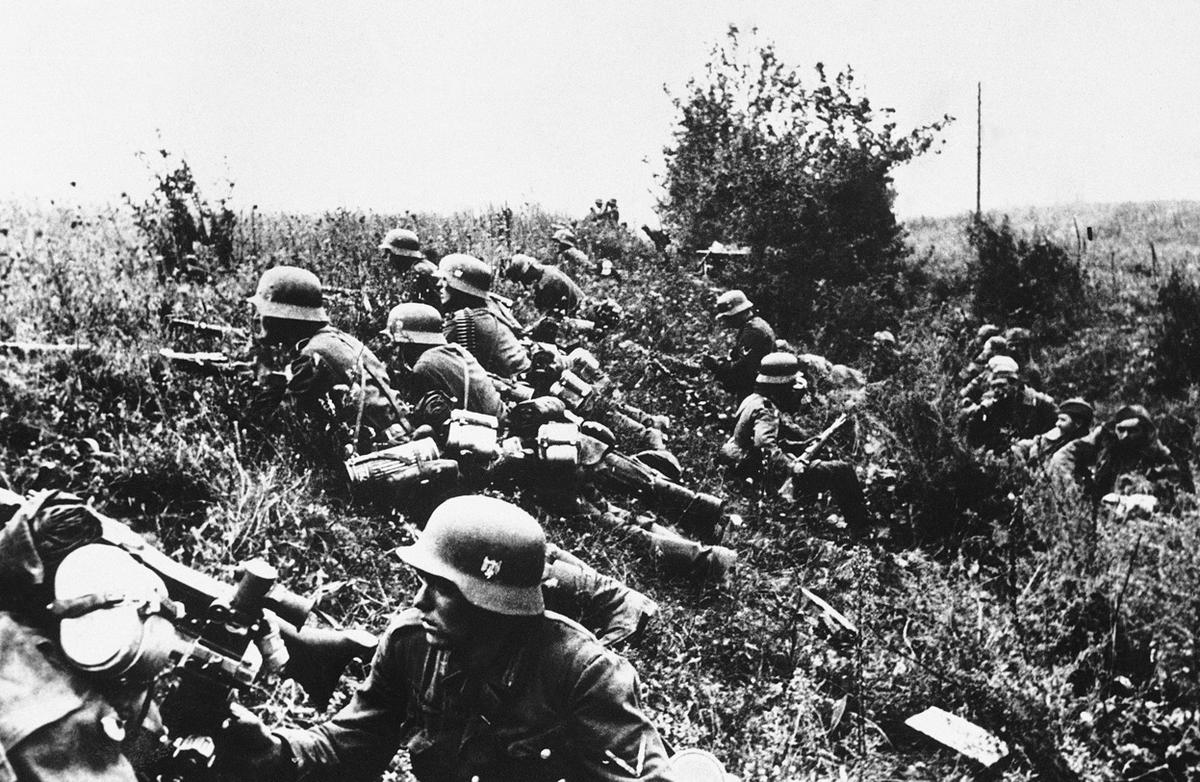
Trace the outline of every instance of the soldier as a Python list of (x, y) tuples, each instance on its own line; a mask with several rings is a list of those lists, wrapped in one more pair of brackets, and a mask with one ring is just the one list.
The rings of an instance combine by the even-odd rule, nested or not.
[(425, 255), (421, 252), (420, 242), (416, 233), (410, 230), (402, 228), (394, 228), (385, 235), (378, 248), (399, 274), (403, 274), (413, 268), (414, 264), (425, 260)]
[(1013, 452), (1031, 468), (1046, 466), (1052, 456), (1071, 441), (1088, 433), (1091, 429), (1094, 418), (1094, 410), (1091, 404), (1080, 398), (1071, 398), (1058, 405), (1056, 425), (1048, 431), (1031, 438), (1021, 439), (1013, 444)]
[(1121, 407), (1108, 422), (1086, 435), (1068, 443), (1051, 458), (1048, 472), (1063, 485), (1078, 484), (1090, 499), (1098, 501), (1110, 492), (1127, 490), (1129, 484), (1144, 481), (1150, 484), (1156, 495), (1170, 495), (1179, 489), (1192, 491), (1190, 476), (1182, 469), (1169, 448), (1158, 439), (1157, 427), (1145, 407), (1137, 404)]
[(1038, 391), (1044, 391), (1044, 384), (1043, 375), (1040, 367), (1034, 356), (1031, 330), (1021, 327), (1013, 327), (1004, 332), (1004, 337), (1007, 348), (1006, 354), (1016, 360), (1021, 369), (1022, 378), (1027, 385)]
[(540, 585), (547, 543), (540, 525), (520, 508), (494, 498), (473, 496), (450, 499), (436, 510), (416, 544), (396, 549), (396, 555), (415, 570), (421, 581), (414, 606), (399, 613), (383, 637), (366, 683), (335, 717), (313, 729), (269, 732), (253, 717), (231, 726), (224, 743), (243, 748), (236, 755), (240, 768), (274, 780), (322, 778), (372, 778), (382, 773), (401, 745), (407, 748), (414, 776), (420, 780), (665, 780), (667, 759), (663, 741), (641, 708), (637, 675), (625, 660), (604, 648), (582, 627), (545, 609)]
[(391, 339), (412, 385), (413, 401), (430, 392), (439, 392), (449, 399), (454, 407), (503, 419), (506, 411), (500, 396), (486, 371), (469, 351), (460, 344), (447, 342), (440, 313), (432, 307), (418, 303), (403, 303), (390, 310), (386, 335)]
[(278, 266), (263, 272), (255, 295), (247, 300), (255, 305), (260, 323), (260, 336), (266, 344), (282, 347), (290, 363), (284, 373), (285, 385), (264, 388), (254, 403), (255, 413), (268, 415), (285, 399), (294, 403), (306, 414), (335, 430), (337, 437), (350, 452), (363, 452), (396, 439), (400, 434), (394, 427), (405, 427), (403, 411), (396, 399), (386, 367), (368, 348), (355, 338), (330, 325), (323, 303), (321, 283), (312, 272), (292, 266)]
[(1007, 343), (1003, 336), (993, 335), (985, 340), (979, 352), (959, 375), (959, 379), (966, 382), (960, 393), (960, 402), (964, 407), (969, 405), (978, 403), (988, 386), (988, 363), (994, 357), (1000, 355), (1008, 355)]
[(1054, 425), (1057, 417), (1056, 406), (1052, 398), (1025, 385), (1020, 376), (1017, 362), (1008, 356), (994, 356), (988, 362), (988, 389), (977, 404), (969, 405), (963, 412), (960, 420), (968, 446), (998, 453), (1008, 452), (1015, 440), (1033, 437)]
[[(152, 609), (166, 597), (160, 583), (130, 559), (125, 567), (106, 560), (104, 570), (69, 566), (60, 574), (59, 567), (93, 520), (87, 507), (76, 497), (56, 492), (39, 495), (24, 503), (0, 531), (0, 780), (95, 780), (99, 782), (133, 782), (137, 777), (121, 746), (125, 737), (157, 724), (157, 708), (141, 711), (156, 670), (88, 671), (78, 663), (125, 661), (133, 655), (106, 657), (125, 630), (141, 644), (142, 627), (149, 621), (163, 621)], [(74, 619), (58, 616), (46, 607), (68, 594), (72, 605), (94, 607)], [(85, 655), (72, 656), (61, 647), (64, 632), (67, 644)], [(107, 623), (115, 632), (102, 638), (94, 631)], [(148, 642), (136, 651), (150, 659)], [(117, 601), (127, 601), (126, 610)]]
[(460, 344), (472, 354), (486, 370), (504, 378), (511, 378), (529, 368), (529, 357), (512, 330), (487, 305), (492, 281), (492, 270), (485, 262), (468, 255), (455, 253), (444, 257), (439, 264), (440, 287), (443, 312), (445, 316), (444, 333), (448, 341)]
[(720, 295), (716, 301), (717, 320), (724, 328), (737, 330), (736, 338), (728, 359), (722, 360), (710, 354), (701, 359), (703, 366), (714, 374), (717, 381), (725, 390), (741, 399), (753, 391), (760, 362), (766, 355), (775, 349), (775, 333), (769, 324), (755, 313), (753, 304), (742, 291), (734, 289)]
[(592, 264), (586, 253), (579, 249), (577, 245), (577, 239), (573, 231), (568, 228), (558, 228), (553, 235), (553, 239), (556, 244), (556, 258), (560, 264), (569, 267), (589, 268)]
[(573, 317), (577, 315), (586, 298), (584, 292), (567, 274), (557, 267), (543, 265), (534, 258), (524, 254), (516, 254), (510, 260), (504, 271), (505, 278), (526, 286), (532, 286), (534, 294), (533, 301), (534, 306), (543, 316), (550, 315), (560, 317), (566, 316)]
[(870, 363), (867, 379), (874, 382), (888, 378), (896, 373), (904, 361), (904, 356), (893, 333), (887, 330), (881, 330), (874, 333), (872, 337)]
[(809, 439), (809, 434), (798, 428), (792, 416), (800, 407), (807, 385), (795, 355), (774, 351), (761, 360), (753, 391), (738, 406), (732, 437), (722, 446), (721, 459), (739, 476), (775, 479), (791, 478), (793, 494), (814, 494), (821, 491), (829, 491), (844, 516), (848, 529), (856, 537), (867, 533), (870, 523), (861, 484), (852, 465), (842, 460), (818, 460), (788, 452), (785, 448), (788, 444), (798, 445)]

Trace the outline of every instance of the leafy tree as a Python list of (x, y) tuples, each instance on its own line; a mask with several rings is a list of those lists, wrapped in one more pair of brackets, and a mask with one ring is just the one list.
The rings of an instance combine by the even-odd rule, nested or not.
[[(749, 259), (721, 270), (728, 283), (748, 290), (782, 334), (815, 334), (817, 316), (852, 309), (875, 309), (893, 299), (898, 287), (880, 279), (899, 277), (906, 254), (902, 230), (893, 213), (892, 169), (931, 149), (950, 116), (902, 135), (889, 118), (893, 109), (875, 110), (858, 88), (850, 67), (830, 79), (822, 63), (815, 66), (815, 80), (807, 84), (796, 69), (779, 60), (773, 43), (743, 42), (740, 30), (731, 26), (723, 43), (716, 45), (702, 75), (689, 81), (683, 94), (672, 98), (679, 115), (673, 141), (665, 150), (665, 196), (659, 210), (681, 247), (702, 248), (714, 241), (740, 241), (752, 247)], [(858, 340), (825, 322), (825, 347), (853, 353)], [(835, 295), (841, 306), (819, 306), (821, 301)], [(872, 324), (855, 324), (856, 331)]]

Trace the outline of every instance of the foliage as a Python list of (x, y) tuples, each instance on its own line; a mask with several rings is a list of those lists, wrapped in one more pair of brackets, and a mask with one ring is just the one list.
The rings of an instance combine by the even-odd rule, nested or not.
[(156, 184), (148, 199), (139, 204), (126, 194), (126, 201), (133, 213), (135, 223), (143, 235), (149, 249), (157, 258), (159, 279), (170, 277), (178, 272), (195, 274), (207, 270), (230, 270), (234, 261), (234, 247), (238, 220), (236, 213), (227, 206), (227, 197), (221, 197), (215, 205), (203, 197), (187, 160), (177, 158), (164, 148), (158, 151), (160, 170), (153, 168), (149, 156), (141, 155), (152, 169)]
[(1086, 305), (1083, 274), (1079, 265), (1064, 248), (1040, 233), (1035, 233), (1032, 239), (1016, 236), (1007, 218), (998, 225), (984, 218), (971, 221), (967, 230), (968, 238), (977, 256), (971, 266), (974, 293), (973, 304), (976, 315), (982, 319), (1033, 328), (1044, 334), (1058, 334), (1080, 321)]
[[(809, 335), (818, 325), (815, 308), (825, 295), (862, 285), (852, 304), (881, 306), (880, 322), (893, 319), (902, 300), (893, 282), (900, 274), (905, 253), (902, 230), (893, 213), (892, 169), (929, 150), (949, 117), (901, 135), (889, 119), (892, 109), (876, 110), (860, 92), (850, 68), (830, 78), (821, 64), (816, 65), (814, 82), (806, 83), (797, 70), (780, 61), (772, 43), (745, 42), (738, 28), (731, 27), (723, 44), (716, 46), (701, 78), (689, 80), (683, 95), (673, 98), (679, 114), (673, 144), (666, 149), (665, 194), (660, 210), (679, 246), (699, 250), (715, 240), (743, 242), (753, 249), (748, 261), (730, 264), (721, 275), (733, 287), (746, 288), (783, 335)], [(843, 338), (836, 317), (855, 308), (827, 306), (823, 309), (823, 346), (844, 355), (857, 353), (857, 342)], [(877, 327), (854, 324), (860, 337)]]
[(1178, 268), (1174, 268), (1165, 284), (1160, 287), (1157, 294), (1157, 301), (1162, 317), (1155, 336), (1154, 362), (1159, 384), (1164, 390), (1176, 392), (1186, 385), (1200, 380), (1200, 288), (1192, 278), (1186, 275)]
[[(1193, 564), (1200, 518), (1187, 504), (1178, 514), (1125, 519), (1073, 505), (1004, 460), (985, 460), (963, 446), (956, 433), (956, 372), (974, 327), (960, 310), (970, 302), (962, 286), (946, 283), (938, 305), (907, 311), (894, 322), (905, 356), (899, 372), (855, 399), (814, 399), (803, 418), (816, 427), (852, 404), (857, 425), (830, 448), (862, 468), (872, 511), (888, 523), (886, 536), (865, 546), (850, 543), (826, 499), (797, 505), (725, 483), (713, 457), (737, 400), (618, 345), (624, 338), (690, 360), (714, 348), (709, 287), (622, 230), (584, 220), (574, 227), (590, 251), (619, 252), (619, 279), (577, 275), (591, 294), (615, 297), (626, 310), (619, 335), (594, 346), (632, 403), (672, 416), (671, 446), (685, 466), (688, 485), (725, 496), (745, 521), (728, 534), (740, 557), (739, 572), (724, 589), (705, 589), (661, 575), (616, 533), (543, 516), (550, 538), (657, 600), (663, 609), (646, 642), (628, 651), (643, 683), (646, 705), (673, 745), (709, 747), (745, 779), (965, 779), (977, 772), (951, 752), (934, 748), (903, 725), (904, 718), (935, 704), (999, 733), (1015, 750), (1002, 779), (1190, 779), (1200, 753), (1196, 724), (1200, 573)], [(0, 470), (17, 490), (58, 487), (77, 491), (156, 536), (166, 551), (223, 578), (242, 558), (265, 556), (293, 589), (335, 588), (324, 608), (345, 622), (379, 630), (412, 590), (412, 577), (382, 554), (409, 539), (403, 507), (384, 514), (359, 505), (274, 423), (257, 434), (245, 419), (243, 382), (164, 371), (149, 359), (159, 347), (238, 350), (229, 340), (184, 342), (161, 327), (162, 312), (246, 325), (245, 296), (264, 264), (287, 260), (313, 269), (331, 285), (368, 287), (372, 296), (332, 299), (333, 318), (364, 336), (406, 289), (372, 249), (390, 226), (411, 226), (439, 252), (466, 250), (496, 262), (512, 250), (550, 257), (550, 226), (564, 219), (524, 204), (505, 222), (502, 210), (448, 216), (368, 214), (344, 210), (315, 216), (257, 215), (252, 236), (236, 234), (232, 272), (202, 284), (159, 280), (148, 250), (124, 239), (134, 218), (120, 209), (87, 216), (70, 209), (3, 214), (23, 245), (3, 294), (6, 318), (18, 338), (81, 338), (101, 346), (96, 354), (0, 361)], [(1095, 320), (1046, 350), (1047, 380), (1056, 396), (1085, 387), (1103, 414), (1128, 398), (1119, 376), (1148, 344), (1149, 324)], [(294, 689), (279, 687), (259, 709), (273, 721), (318, 719)], [(1193, 438), (1196, 391), (1179, 400), (1149, 400), (1154, 414)], [(831, 627), (800, 587), (820, 595), (862, 629), (859, 638)], [(963, 271), (966, 251), (929, 265), (932, 284)], [(1154, 302), (1150, 286), (1119, 291), (1129, 301)], [(1118, 267), (1118, 283), (1142, 280)]]

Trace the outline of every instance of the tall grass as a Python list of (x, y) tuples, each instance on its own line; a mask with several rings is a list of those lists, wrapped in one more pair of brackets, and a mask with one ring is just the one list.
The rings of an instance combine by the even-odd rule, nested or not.
[[(629, 235), (584, 222), (578, 231), (591, 246), (620, 247), (620, 278), (601, 281), (574, 270), (593, 294), (616, 298), (625, 309), (621, 335), (596, 347), (633, 402), (673, 417), (672, 442), (691, 486), (728, 495), (746, 522), (729, 533), (743, 564), (726, 588), (708, 589), (664, 577), (612, 533), (544, 517), (551, 538), (660, 601), (663, 619), (630, 655), (640, 672), (649, 708), (672, 744), (709, 746), (746, 779), (952, 779), (974, 773), (966, 761), (929, 745), (903, 726), (904, 718), (933, 704), (955, 711), (1002, 735), (1016, 754), (1002, 778), (1188, 779), (1200, 757), (1196, 728), (1200, 572), (1194, 566), (1197, 511), (1128, 520), (1077, 510), (1003, 461), (985, 461), (962, 446), (954, 432), (955, 388), (949, 377), (961, 364), (971, 320), (960, 275), (967, 257), (952, 222), (909, 226), (930, 279), (922, 300), (897, 326), (907, 361), (896, 377), (870, 388), (856, 406), (857, 427), (836, 441), (835, 450), (862, 465), (872, 507), (888, 524), (890, 539), (867, 546), (850, 546), (823, 500), (798, 506), (726, 486), (712, 456), (726, 434), (719, 416), (737, 403), (703, 381), (677, 375), (617, 346), (625, 337), (686, 359), (721, 347), (710, 316), (715, 291), (679, 257), (663, 257)], [(15, 254), (0, 261), (3, 329), (18, 339), (80, 340), (97, 346), (95, 354), (0, 359), (0, 470), (17, 490), (56, 486), (80, 492), (157, 538), (166, 550), (220, 576), (250, 556), (267, 556), (296, 590), (335, 586), (327, 607), (347, 621), (379, 630), (412, 590), (412, 576), (388, 563), (385, 551), (409, 539), (402, 508), (384, 515), (355, 504), (341, 483), (278, 428), (257, 434), (244, 420), (245, 390), (232, 381), (173, 373), (153, 363), (152, 353), (175, 339), (162, 325), (166, 313), (246, 325), (245, 297), (267, 265), (285, 260), (314, 269), (329, 285), (371, 288), (381, 309), (400, 300), (406, 291), (373, 249), (386, 229), (406, 224), (440, 252), (471, 251), (494, 262), (512, 250), (550, 257), (550, 226), (564, 218), (524, 205), (514, 210), (510, 234), (500, 209), (454, 215), (384, 215), (342, 211), (321, 215), (240, 215), (233, 268), (207, 283), (162, 281), (122, 210), (0, 207)], [(1126, 377), (1150, 343), (1150, 327), (1121, 313), (1156, 314), (1154, 277), (1137, 272), (1142, 237), (1154, 236), (1160, 263), (1190, 268), (1198, 224), (1188, 207), (1109, 208), (1080, 221), (1103, 229), (1083, 259), (1096, 314), (1076, 333), (1041, 347), (1052, 394), (1086, 393), (1106, 412), (1140, 397), (1146, 386)], [(1195, 391), (1151, 399), (1154, 411), (1177, 421), (1176, 437), (1193, 447)], [(353, 298), (333, 301), (333, 317), (369, 337), (382, 313)], [(262, 706), (271, 718), (316, 719), (289, 690)], [(822, 595), (861, 629), (857, 636), (831, 626), (800, 588)], [(1102, 243), (1119, 249), (1114, 287)], [(805, 415), (817, 426), (837, 411), (820, 405)], [(1059, 215), (1030, 218), (1051, 229)]]

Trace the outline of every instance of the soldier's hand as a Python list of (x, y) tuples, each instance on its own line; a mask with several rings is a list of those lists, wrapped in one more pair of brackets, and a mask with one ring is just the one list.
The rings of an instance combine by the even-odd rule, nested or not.
[(220, 733), (215, 736), (217, 767), (229, 773), (251, 779), (263, 774), (270, 776), (271, 772), (285, 762), (287, 751), (281, 738), (270, 731), (257, 715), (238, 703), (230, 705), (230, 716), (223, 724)]
[(810, 463), (807, 459), (801, 458), (796, 458), (792, 464), (792, 472), (793, 476), (798, 477), (802, 476), (806, 472), (810, 465)]

